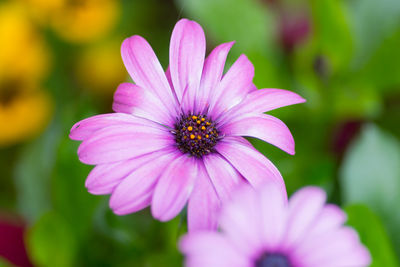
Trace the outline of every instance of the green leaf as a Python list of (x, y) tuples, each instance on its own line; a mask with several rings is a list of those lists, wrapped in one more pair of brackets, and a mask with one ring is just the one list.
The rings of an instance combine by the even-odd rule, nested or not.
[(73, 233), (64, 219), (55, 212), (51, 212), (43, 215), (32, 228), (28, 231), (27, 241), (28, 253), (30, 254), (31, 258), (37, 266), (57, 266), (61, 267), (66, 266), (74, 266), (74, 263), (76, 251), (76, 241)]
[(395, 247), (400, 250), (400, 233), (397, 228), (400, 224), (400, 214), (396, 209), (400, 201), (400, 163), (400, 144), (398, 140), (389, 134), (383, 131), (374, 125), (371, 124), (364, 127), (359, 137), (350, 147), (345, 157), (340, 172), (340, 177), (343, 195), (342, 195), (343, 201), (348, 204), (355, 203), (361, 203), (365, 204), (375, 212), (380, 215), (391, 235), (392, 239), (395, 243)]
[(371, 267), (379, 267), (383, 266), (388, 267), (394, 267), (399, 266), (399, 264), (394, 253), (394, 251), (384, 227), (379, 217), (374, 214), (366, 205), (351, 205), (344, 208), (348, 215), (348, 225), (354, 227), (358, 232), (362, 243), (367, 246), (371, 254), (372, 260)]

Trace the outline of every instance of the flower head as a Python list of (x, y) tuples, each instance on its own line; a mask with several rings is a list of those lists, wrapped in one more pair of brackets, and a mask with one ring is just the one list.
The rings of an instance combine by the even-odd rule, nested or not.
[(221, 267), (229, 266), (280, 267), (329, 267), (368, 266), (371, 260), (368, 250), (360, 243), (357, 233), (351, 228), (343, 225), (346, 219), (345, 213), (337, 206), (330, 204), (325, 204), (326, 198), (324, 191), (316, 187), (306, 187), (295, 193), (288, 202), (287, 197), (276, 184), (268, 182), (257, 190), (247, 187), (238, 192), (222, 210), (220, 219), (221, 223), (222, 233), (206, 231), (188, 234), (180, 241), (180, 248), (186, 255), (186, 266), (194, 267), (199, 266)]
[(170, 46), (170, 65), (165, 73), (149, 44), (141, 36), (132, 36), (123, 42), (121, 50), (124, 63), (135, 84), (125, 82), (119, 86), (114, 96), (113, 108), (116, 113), (91, 117), (74, 125), (69, 136), (73, 139), (83, 141), (78, 150), (79, 159), (86, 164), (97, 165), (89, 175), (85, 185), (92, 194), (112, 194), (109, 204), (116, 214), (125, 214), (137, 211), (150, 205), (153, 216), (159, 220), (166, 221), (176, 216), (188, 202), (188, 220), (189, 230), (200, 229), (213, 229), (217, 227), (216, 215), (222, 202), (229, 198), (233, 189), (239, 185), (249, 183), (255, 187), (267, 177), (285, 191), (285, 187), (280, 173), (270, 161), (257, 151), (241, 136), (250, 136), (262, 139), (294, 155), (294, 143), (292, 135), (283, 122), (263, 112), (288, 105), (304, 102), (303, 98), (292, 92), (276, 89), (257, 90), (253, 84), (254, 68), (245, 55), (240, 56), (228, 71), (223, 75), (226, 56), (233, 43), (227, 43), (217, 46), (205, 60), (205, 38), (202, 28), (195, 22), (183, 19), (176, 24), (172, 34)]
[(77, 1), (65, 0), (54, 0), (50, 1), (36, 0), (24, 0), (26, 7), (37, 22), (41, 24), (46, 24), (54, 29), (55, 32), (62, 38), (67, 41), (75, 43), (89, 43), (100, 39), (110, 32), (117, 22), (118, 16), (120, 12), (120, 1), (110, 0), (81, 0)]
[[(51, 118), (52, 102), (48, 93), (42, 89), (40, 83), (47, 74), (50, 56), (45, 42), (42, 36), (32, 23), (23, 5), (16, 1), (0, 2), (0, 42), (2, 46), (0, 50), (0, 120), (1, 124), (0, 137), (0, 147), (12, 145), (18, 143), (34, 136), (43, 130)], [(21, 51), (23, 51), (23, 59), (21, 59)]]

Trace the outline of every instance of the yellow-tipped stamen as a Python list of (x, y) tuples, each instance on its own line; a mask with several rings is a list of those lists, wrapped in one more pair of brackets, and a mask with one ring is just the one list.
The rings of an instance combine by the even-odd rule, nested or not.
[(195, 137), (194, 133), (193, 135), (192, 133), (190, 136), (190, 140), (191, 138), (193, 140)]
[(192, 131), (193, 129), (192, 125), (191, 127), (190, 125), (188, 128), (188, 131)]

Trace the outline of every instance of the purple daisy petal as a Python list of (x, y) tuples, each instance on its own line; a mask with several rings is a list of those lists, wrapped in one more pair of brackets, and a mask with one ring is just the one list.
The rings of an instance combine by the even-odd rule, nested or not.
[(174, 117), (176, 116), (176, 102), (172, 91), (169, 85), (164, 72), (153, 50), (146, 40), (140, 36), (135, 35), (124, 40), (121, 47), (121, 53), (124, 64), (128, 72), (136, 84), (141, 87), (152, 91), (156, 95), (157, 95), (171, 115)]
[(224, 69), (226, 58), (234, 42), (230, 42), (228, 43), (224, 43), (220, 45), (213, 49), (205, 61), (201, 80), (200, 87), (197, 93), (195, 111), (198, 112), (202, 112), (208, 107), (209, 103), (209, 98), (211, 94), (216, 88), (220, 82)]
[(297, 192), (292, 196), (289, 204), (288, 217), (289, 222), (287, 226), (286, 241), (286, 247), (294, 244), (304, 237), (305, 233), (309, 233), (308, 232), (313, 223), (320, 212), (326, 200), (326, 193), (319, 188), (310, 186), (303, 189)]
[(152, 198), (153, 192), (159, 178), (162, 174), (164, 169), (168, 165), (176, 158), (181, 155), (175, 152), (169, 152), (157, 153), (156, 157), (150, 158), (148, 162), (138, 168), (125, 178), (115, 189), (110, 199), (110, 206), (116, 214), (121, 215), (138, 211), (150, 205)]
[(118, 184), (135, 170), (145, 164), (171, 151), (171, 149), (162, 150), (150, 153), (132, 159), (105, 164), (96, 165), (89, 174), (86, 180), (85, 185), (90, 193), (95, 194), (111, 194), (115, 188)]
[(227, 205), (225, 205), (221, 213), (220, 225), (230, 242), (248, 258), (252, 258), (259, 254), (263, 246), (262, 226), (261, 224), (260, 203), (254, 194), (248, 194), (253, 189), (249, 186), (243, 186), (235, 195), (231, 202)]
[(162, 129), (162, 127), (156, 124), (149, 123), (145, 120), (131, 116), (127, 114), (121, 113), (114, 113), (110, 114), (104, 114), (98, 115), (85, 119), (74, 124), (71, 129), (69, 137), (73, 140), (79, 140), (79, 141), (87, 139), (97, 131), (106, 127), (120, 125), (148, 125), (151, 127)]
[(231, 196), (232, 192), (238, 187), (243, 185), (247, 183), (245, 179), (236, 171), (231, 164), (224, 159), (221, 155), (217, 154), (211, 154), (206, 156), (203, 160), (209, 176), (214, 186), (219, 198), (223, 202), (227, 201)]
[(166, 77), (170, 86), (170, 88), (172, 88), (175, 93), (175, 90), (172, 83), (171, 75), (170, 71), (170, 67), (168, 66), (165, 72)]
[(112, 108), (116, 112), (131, 114), (151, 120), (161, 124), (167, 125), (173, 128), (174, 119), (163, 105), (159, 98), (155, 95), (150, 90), (144, 89), (134, 84), (128, 83), (121, 83), (118, 87), (114, 95), (114, 99)]
[(240, 119), (231, 121), (230, 123), (226, 124), (220, 128), (223, 133), (227, 136), (246, 136), (258, 138), (271, 144), (275, 146), (292, 155), (295, 154), (294, 147), (295, 146), (293, 137), (290, 131), (286, 125), (280, 120), (270, 115), (264, 114), (258, 114), (256, 115), (241, 117)]
[(328, 204), (323, 207), (318, 215), (318, 217), (313, 224), (312, 228), (308, 230), (307, 237), (311, 238), (327, 232), (328, 231), (332, 231), (338, 228), (346, 222), (347, 216), (344, 211), (337, 206), (332, 204)]
[(198, 174), (193, 191), (191, 194), (188, 204), (188, 231), (211, 230), (216, 230), (218, 225), (218, 218), (221, 202), (217, 194), (216, 189), (210, 179), (204, 166), (200, 165)]
[(78, 148), (78, 155), (80, 160), (84, 163), (93, 165), (114, 162), (132, 158), (151, 152), (155, 151), (174, 145), (174, 141), (172, 137), (168, 136), (164, 131), (147, 126), (137, 125), (114, 125), (97, 131), (89, 138), (84, 140)]
[(182, 19), (176, 24), (172, 33), (170, 44), (170, 66), (169, 68), (173, 85), (178, 99), (182, 105), (185, 111), (189, 111), (193, 107), (195, 100), (195, 92), (198, 90), (202, 73), (205, 55), (205, 38), (203, 30), (198, 23), (186, 19)]
[(222, 125), (229, 122), (233, 119), (237, 119), (242, 116), (246, 116), (249, 114), (258, 114), (266, 112), (282, 107), (295, 104), (304, 103), (306, 100), (297, 94), (293, 92), (285, 90), (279, 89), (258, 89), (260, 90), (255, 90), (249, 93), (243, 101), (224, 114), (219, 119), (219, 123)]
[(303, 252), (295, 255), (305, 266), (329, 266), (333, 267), (338, 266), (367, 266), (371, 259), (367, 250), (361, 245), (357, 234), (352, 228), (346, 227), (342, 227), (336, 230), (328, 232), (318, 238), (303, 243), (303, 246), (300, 251)]
[[(206, 266), (211, 267), (250, 267), (254, 265), (243, 255), (241, 255), (240, 250), (236, 250), (229, 241), (225, 239), (221, 236), (215, 233), (206, 233), (192, 234), (181, 239), (179, 246), (181, 250), (188, 256), (185, 262), (185, 266), (192, 267)], [(207, 254), (207, 258), (203, 256)]]
[(264, 192), (259, 196), (260, 200), (260, 210), (267, 211), (269, 212), (261, 212), (262, 227), (261, 227), (263, 247), (271, 251), (276, 251), (282, 248), (282, 244), (284, 240), (286, 231), (287, 223), (287, 208), (288, 204), (287, 195), (282, 193), (276, 186), (269, 186), (267, 182), (261, 190)]
[(223, 157), (229, 161), (232, 165), (252, 186), (256, 187), (263, 183), (267, 180), (271, 180), (278, 184), (282, 191), (282, 192), (286, 192), (286, 190), (283, 179), (280, 173), (270, 161), (260, 153), (252, 147), (231, 137), (226, 137), (217, 144), (216, 149)]
[(228, 110), (242, 101), (242, 100), (249, 92), (253, 87), (252, 81), (254, 76), (254, 67), (245, 55), (241, 55), (235, 62), (228, 71), (223, 77), (218, 87), (214, 90), (210, 96), (210, 114), (212, 118), (218, 118), (221, 113)]
[(128, 175), (134, 170), (136, 166), (131, 163), (141, 162), (135, 158), (130, 160), (122, 161), (115, 162), (107, 164), (102, 164), (95, 166), (89, 174), (86, 180), (85, 185), (89, 192), (96, 195), (111, 194), (116, 186)]
[(186, 203), (192, 191), (194, 183), (199, 171), (199, 165), (201, 162), (192, 157), (188, 157), (185, 155), (180, 155), (164, 170), (158, 182), (153, 195), (151, 210), (153, 216), (161, 221), (166, 221), (175, 217), (182, 209)]

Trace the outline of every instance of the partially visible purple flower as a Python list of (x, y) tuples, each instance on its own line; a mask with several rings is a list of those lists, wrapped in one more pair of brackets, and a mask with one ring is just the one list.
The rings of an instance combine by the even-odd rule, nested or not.
[(306, 187), (295, 193), (288, 203), (286, 194), (275, 184), (269, 182), (255, 190), (246, 186), (242, 189), (223, 207), (220, 220), (222, 232), (215, 232), (201, 231), (187, 234), (180, 242), (180, 249), (186, 256), (186, 266), (191, 267), (252, 267), (358, 267), (369, 266), (371, 259), (368, 251), (360, 242), (357, 234), (352, 228), (342, 225), (346, 220), (346, 215), (338, 206), (325, 203), (326, 195), (324, 191), (316, 187)]
[(274, 145), (290, 154), (294, 154), (294, 140), (289, 130), (283, 122), (276, 118), (262, 113), (281, 107), (306, 101), (295, 93), (278, 89), (257, 89), (253, 84), (254, 68), (246, 56), (241, 55), (223, 76), (225, 61), (233, 42), (221, 44), (215, 48), (205, 60), (205, 38), (202, 28), (195, 22), (183, 19), (176, 24), (172, 34), (170, 46), (170, 65), (165, 74), (149, 44), (141, 36), (132, 36), (123, 42), (121, 50), (123, 61), (135, 84), (125, 82), (119, 86), (114, 97), (113, 110), (118, 113), (98, 115), (79, 122), (71, 128), (70, 139), (83, 141), (78, 150), (79, 159), (86, 164), (96, 165), (86, 180), (86, 186), (92, 194), (111, 194), (110, 206), (116, 214), (126, 214), (138, 211), (150, 205), (153, 216), (162, 221), (170, 220), (178, 214), (188, 202), (188, 230), (217, 229), (216, 217), (222, 202), (230, 197), (231, 193), (236, 186), (249, 183), (256, 188), (267, 176), (284, 192), (286, 188), (279, 172), (271, 162), (256, 150), (241, 136), (249, 136), (261, 139)]

